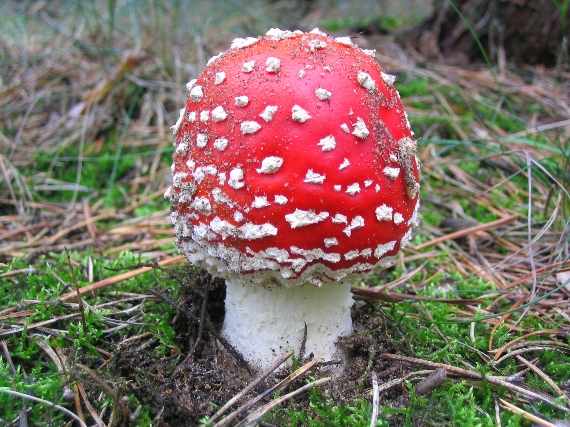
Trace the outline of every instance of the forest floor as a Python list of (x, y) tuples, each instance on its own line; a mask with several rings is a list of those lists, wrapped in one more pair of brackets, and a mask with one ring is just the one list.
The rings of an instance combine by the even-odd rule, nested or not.
[[(287, 358), (287, 369), (263, 376), (249, 371), (215, 337), (223, 319), (224, 283), (189, 265), (176, 251), (164, 193), (172, 178), (170, 167), (174, 138), (170, 130), (186, 97), (185, 82), (196, 77), (209, 57), (228, 48), (233, 38), (264, 33), (267, 28), (280, 25), (278, 5), (245, 11), (220, 0), (211, 8), (199, 4), (191, 15), (181, 14), (167, 1), (114, 9), (63, 1), (0, 5), (0, 204), (0, 425), (63, 425), (75, 418), (77, 425), (142, 425), (173, 426), (202, 424), (234, 396), (239, 397), (214, 421), (220, 425), (245, 425), (253, 419), (261, 425), (409, 425), (567, 425), (570, 412), (570, 68), (563, 64), (557, 68), (472, 65), (462, 67), (428, 60), (385, 35), (359, 36), (360, 47), (377, 50), (376, 60), (393, 75), (420, 147), (422, 195), (419, 227), (394, 266), (354, 287), (354, 335), (340, 342), (351, 354), (344, 375), (328, 382), (325, 369), (309, 358)], [(329, 19), (324, 11), (301, 23), (350, 34), (352, 22)], [(238, 393), (257, 380), (243, 397)]]

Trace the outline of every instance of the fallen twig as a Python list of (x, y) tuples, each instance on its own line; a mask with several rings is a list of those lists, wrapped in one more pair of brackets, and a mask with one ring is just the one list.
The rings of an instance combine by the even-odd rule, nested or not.
[[(101, 289), (148, 272), (154, 269), (151, 267), (144, 267), (111, 277), (81, 288), (77, 291), (73, 291), (64, 295), (59, 299), (62, 301), (67, 301), (75, 298), (79, 295), (81, 295)], [(186, 262), (186, 257), (182, 255), (163, 260), (156, 264), (161, 267), (179, 264)]]
[(511, 341), (507, 343), (499, 349), (497, 351), (494, 357), (495, 362), (500, 358), (504, 351), (518, 342), (527, 338), (538, 335), (558, 335), (569, 336), (570, 332), (569, 330), (558, 330), (546, 329), (544, 330), (540, 330), (532, 332), (516, 338)]
[(225, 404), (209, 419), (205, 425), (209, 425), (217, 419), (227, 411), (232, 405), (238, 401), (266, 378), (276, 369), (283, 363), (292, 356), (293, 352), (289, 351), (281, 357), (274, 362), (266, 371), (259, 376), (247, 386), (243, 390), (237, 394)]
[(439, 237), (433, 239), (429, 241), (419, 245), (415, 247), (416, 250), (420, 250), (434, 245), (440, 243), (466, 236), (474, 233), (491, 229), (501, 226), (514, 221), (519, 218), (519, 215), (510, 215), (503, 218), (490, 222), (471, 227), (461, 230)]
[(87, 427), (87, 425), (75, 414), (69, 410), (61, 406), (40, 398), (26, 394), (18, 392), (5, 388), (0, 388), (0, 393), (4, 393), (8, 394), (28, 400), (33, 402), (40, 403), (45, 405), (49, 408), (55, 409), (64, 413), (75, 420), (83, 427)]
[(283, 389), (302, 376), (316, 365), (319, 359), (315, 358), (292, 373), (286, 378), (277, 384), (247, 402), (233, 412), (224, 419), (217, 423), (214, 427), (224, 427), (240, 415), (248, 410), (258, 402), (266, 397)]
[(442, 368), (446, 370), (448, 375), (468, 378), (481, 381), (485, 380), (494, 385), (504, 387), (515, 393), (518, 393), (532, 400), (538, 400), (548, 404), (555, 408), (560, 410), (566, 413), (570, 413), (570, 408), (562, 405), (556, 402), (554, 397), (541, 391), (531, 389), (510, 383), (503, 378), (494, 376), (483, 376), (477, 372), (475, 372), (445, 364), (437, 363), (400, 355), (387, 354), (382, 355), (390, 359), (403, 361), (414, 364), (428, 367), (433, 369)]
[(373, 389), (372, 392), (373, 396), (371, 421), (370, 422), (370, 427), (375, 427), (377, 423), (379, 412), (380, 397), (379, 388), (376, 372), (372, 372), (371, 377)]
[(243, 427), (255, 425), (260, 420), (264, 417), (267, 412), (277, 407), (286, 401), (299, 394), (303, 393), (311, 388), (319, 386), (328, 382), (331, 380), (331, 377), (326, 377), (307, 384), (300, 388), (283, 396), (268, 403), (255, 411), (239, 423), (236, 427)]
[(394, 303), (408, 300), (419, 301), (429, 301), (460, 305), (475, 305), (483, 303), (483, 300), (479, 299), (448, 299), (422, 296), (418, 295), (393, 293), (388, 293), (385, 289), (379, 288), (352, 286), (352, 290), (355, 300), (361, 300), (377, 302), (382, 301)]
[(504, 409), (506, 409), (516, 414), (521, 414), (525, 418), (531, 421), (536, 425), (537, 424), (546, 427), (556, 427), (558, 426), (545, 420), (522, 409), (515, 406), (503, 399), (499, 398), (500, 402), (503, 404), (499, 405)]

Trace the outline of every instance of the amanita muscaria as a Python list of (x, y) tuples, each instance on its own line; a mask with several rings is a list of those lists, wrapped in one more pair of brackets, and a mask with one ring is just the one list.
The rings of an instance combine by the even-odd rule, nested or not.
[(332, 38), (316, 29), (309, 33), (272, 29), (263, 37), (234, 40), (229, 50), (213, 57), (198, 78), (188, 83), (189, 96), (173, 131), (177, 136), (173, 158), (173, 183), (165, 195), (172, 203), (171, 216), (178, 246), (191, 262), (226, 280), (227, 288), (223, 334), (253, 365), (264, 369), (279, 355), (291, 349), (298, 351), (307, 324), (306, 353), (329, 360), (343, 357), (336, 338), (352, 333), (350, 285), (390, 265), (399, 251), (411, 239), (411, 228), (416, 224), (419, 198), (417, 145), (391, 75), (386, 74), (374, 59), (375, 52), (358, 48), (349, 37)]

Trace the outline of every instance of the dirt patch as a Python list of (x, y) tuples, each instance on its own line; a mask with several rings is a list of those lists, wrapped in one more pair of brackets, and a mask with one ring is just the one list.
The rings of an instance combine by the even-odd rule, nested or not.
[[(161, 427), (198, 424), (199, 420), (214, 413), (217, 407), (221, 406), (254, 380), (255, 375), (251, 375), (218, 343), (213, 334), (203, 329), (198, 344), (194, 347), (199, 330), (198, 323), (187, 315), (188, 311), (200, 318), (204, 292), (208, 288), (206, 312), (203, 319), (216, 330), (220, 330), (223, 320), (224, 282), (213, 278), (203, 271), (192, 275), (185, 283), (196, 283), (186, 287), (178, 302), (181, 309), (173, 320), (182, 355), (194, 351), (182, 364), (180, 354), (161, 358), (150, 352), (135, 351), (136, 346), (122, 348), (118, 351), (112, 369), (113, 374), (119, 376), (142, 403), (156, 408), (154, 424)], [(383, 383), (395, 378), (400, 378), (409, 370), (404, 365), (382, 357), (382, 353), (410, 353), (401, 343), (406, 342), (403, 333), (374, 305), (360, 302), (353, 305), (352, 314), (355, 333), (349, 337), (340, 338), (340, 343), (349, 353), (343, 374), (321, 387), (321, 391), (333, 405), (361, 397), (371, 401), (371, 373), (375, 372), (379, 380)], [(256, 396), (287, 376), (292, 371), (285, 369), (268, 377), (249, 393), (246, 399)], [(398, 387), (383, 394), (382, 401), (397, 407), (407, 405), (407, 395)], [(308, 409), (308, 396), (304, 394), (287, 403), (298, 409)], [(319, 367), (309, 373), (313, 378), (327, 377), (326, 367)], [(304, 378), (288, 387), (293, 390), (305, 384)], [(298, 364), (307, 363), (313, 355), (309, 355)]]

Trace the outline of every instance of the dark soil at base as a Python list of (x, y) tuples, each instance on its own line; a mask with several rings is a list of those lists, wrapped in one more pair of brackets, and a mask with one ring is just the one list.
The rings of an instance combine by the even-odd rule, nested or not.
[[(200, 339), (193, 354), (186, 358), (178, 352), (171, 357), (161, 357), (150, 351), (135, 351), (136, 346), (123, 348), (116, 355), (112, 371), (135, 394), (142, 405), (156, 407), (154, 423), (157, 427), (197, 426), (200, 420), (215, 413), (217, 409), (253, 381), (257, 373), (250, 374), (212, 335), (203, 328)], [(381, 384), (403, 376), (410, 370), (407, 366), (383, 357), (383, 353), (410, 354), (403, 344), (407, 341), (398, 328), (394, 326), (379, 308), (372, 304), (357, 302), (352, 309), (354, 332), (351, 336), (339, 338), (339, 344), (347, 350), (348, 356), (342, 373), (321, 387), (321, 394), (330, 405), (338, 405), (361, 397), (371, 402), (371, 373), (375, 373)], [(217, 330), (221, 328), (224, 312), (225, 286), (223, 280), (213, 279), (204, 271), (192, 274), (182, 282), (188, 283), (177, 304), (200, 318), (204, 291), (208, 287), (206, 322)], [(180, 309), (174, 320), (178, 343), (184, 355), (191, 351), (199, 332), (198, 324)], [(261, 393), (291, 373), (291, 358), (288, 367), (269, 376), (233, 407), (229, 411), (235, 410), (241, 403)], [(407, 406), (409, 394), (400, 385), (382, 394), (382, 404), (397, 407)], [(308, 397), (306, 393), (287, 401), (284, 406), (311, 413)], [(308, 374), (317, 379), (328, 375), (326, 366), (317, 367)], [(291, 391), (307, 383), (304, 379), (299, 379), (285, 390)], [(404, 420), (399, 416), (394, 416), (393, 425), (401, 425)], [(298, 362), (299, 366), (311, 360), (312, 355), (308, 355)], [(273, 420), (278, 426), (281, 420)], [(257, 406), (267, 402), (262, 400)]]

